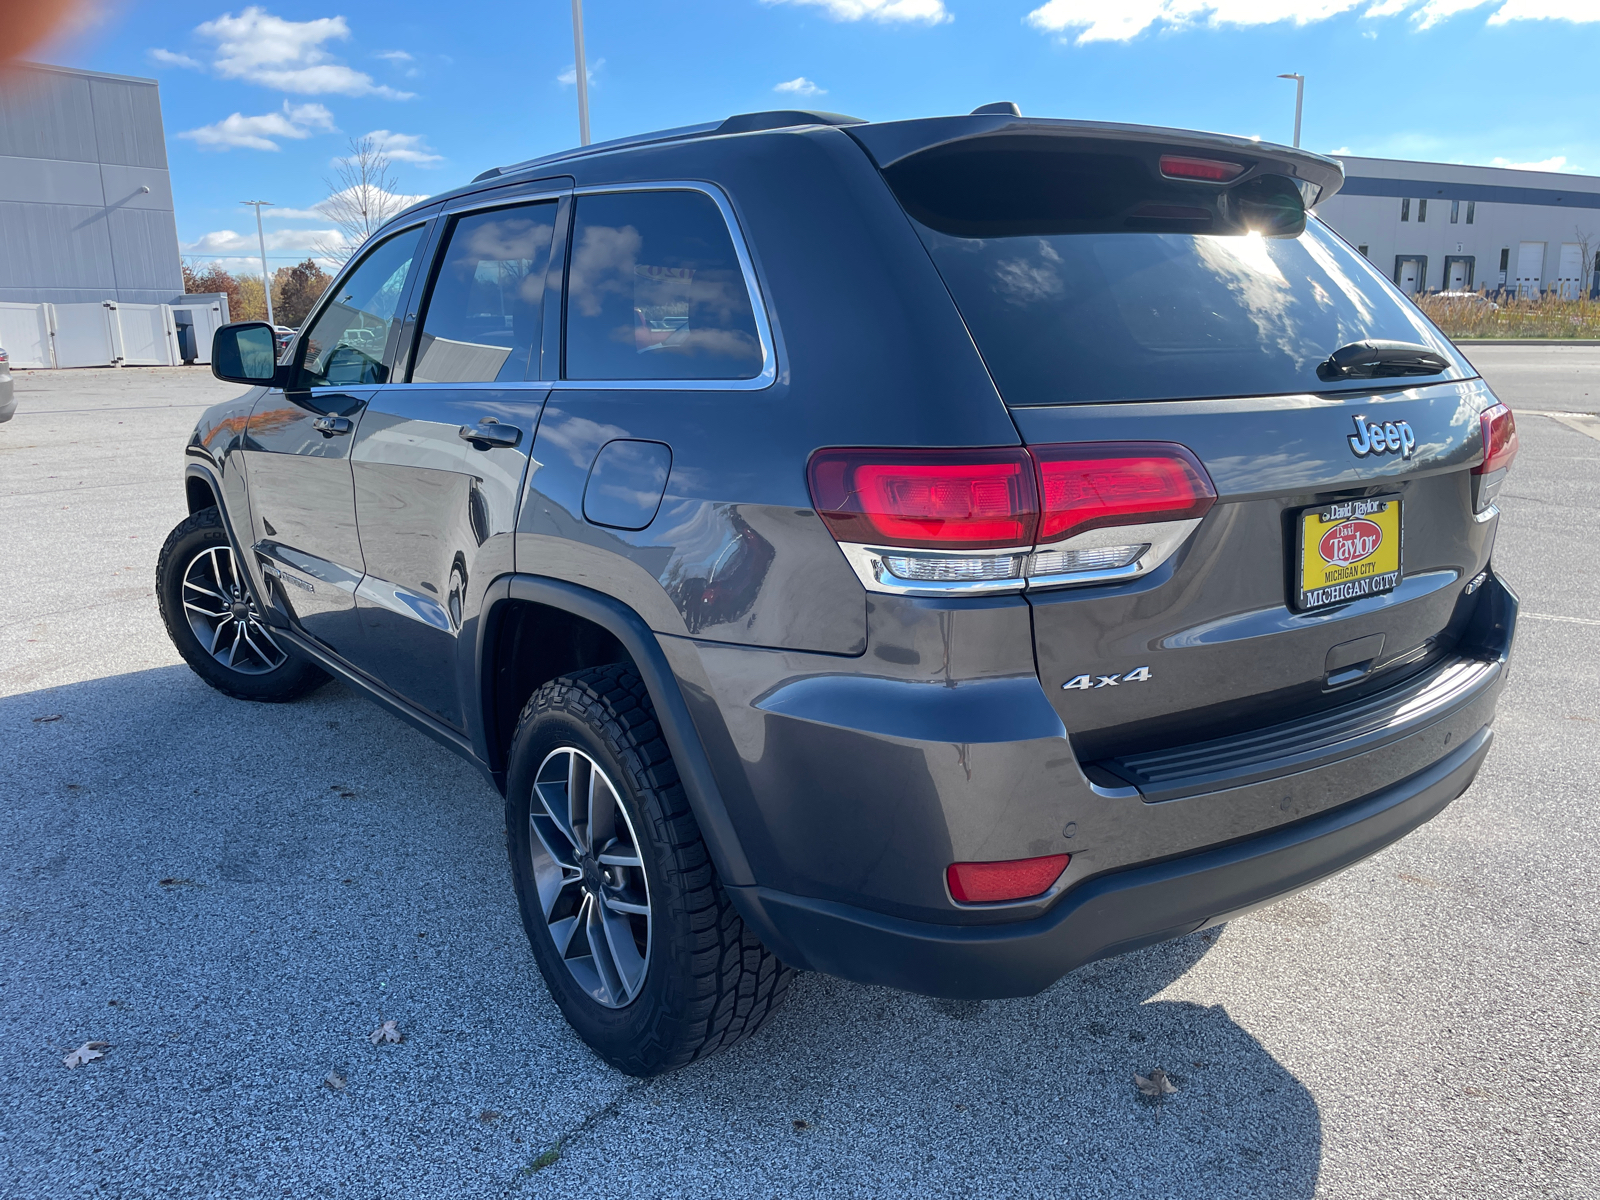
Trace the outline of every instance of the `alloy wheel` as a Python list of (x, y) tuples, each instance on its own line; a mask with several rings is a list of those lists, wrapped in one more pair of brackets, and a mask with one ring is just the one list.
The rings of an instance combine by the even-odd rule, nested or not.
[(623, 1008), (640, 994), (648, 967), (651, 931), (650, 893), (636, 834), (614, 784), (593, 758), (577, 748), (563, 747), (548, 754), (536, 774), (530, 811), (532, 864), (543, 917), (558, 955), (581, 988), (604, 1008)]
[(185, 568), (182, 584), (182, 598), (186, 618), (202, 648), (225, 667), (244, 674), (265, 675), (281, 666), (288, 658), (263, 621), (257, 604), (241, 577), (230, 546), (212, 546), (198, 553)]

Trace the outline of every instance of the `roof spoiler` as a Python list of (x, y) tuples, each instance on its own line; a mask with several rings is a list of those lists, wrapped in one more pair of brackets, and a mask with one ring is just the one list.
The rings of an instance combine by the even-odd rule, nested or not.
[(1147, 143), (1225, 153), (1271, 163), (1277, 172), (1318, 187), (1315, 203), (1328, 199), (1344, 184), (1343, 166), (1335, 160), (1296, 148), (1230, 135), (1131, 124), (1020, 117), (997, 113), (980, 113), (967, 116), (933, 118), (851, 126), (846, 132), (865, 148), (882, 170), (923, 151), (962, 142), (976, 142), (993, 137), (1018, 135)]

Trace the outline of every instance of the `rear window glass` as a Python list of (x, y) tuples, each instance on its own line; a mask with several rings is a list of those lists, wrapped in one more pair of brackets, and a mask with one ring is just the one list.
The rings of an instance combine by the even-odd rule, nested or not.
[(706, 194), (682, 189), (584, 195), (577, 199), (567, 289), (565, 317), (565, 378), (578, 380), (743, 379), (757, 377), (763, 366), (763, 355), (747, 286), (727, 227), (715, 202)]
[(916, 225), (1007, 403), (1025, 405), (1371, 390), (1373, 379), (1324, 382), (1316, 369), (1336, 348), (1369, 338), (1418, 343), (1442, 353), (1454, 366), (1442, 375), (1406, 379), (1412, 385), (1473, 374), (1441, 333), (1362, 258), (1302, 209), (1303, 186), (1282, 176), (1256, 174), (1229, 188), (1165, 179), (1156, 169), (1159, 147), (1123, 155), (1050, 152), (938, 152), (889, 169), (886, 176)]

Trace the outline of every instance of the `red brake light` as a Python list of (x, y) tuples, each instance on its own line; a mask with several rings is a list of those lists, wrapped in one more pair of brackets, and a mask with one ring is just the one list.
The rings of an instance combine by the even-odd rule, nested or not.
[(1046, 892), (1055, 883), (1070, 860), (1070, 855), (1059, 854), (1050, 856), (1010, 861), (954, 863), (947, 868), (947, 881), (952, 898), (961, 903), (979, 903), (1026, 899)]
[(1204, 515), (1214, 502), (1217, 494), (1201, 463), (1184, 447), (1170, 443), (1085, 443), (1031, 448), (1039, 470), (1042, 514), (1038, 538), (1041, 543), (1057, 541), (1076, 533), (1105, 526), (1186, 519)]
[(1244, 165), (1226, 161), (1168, 155), (1162, 155), (1159, 160), (1161, 173), (1168, 178), (1196, 179), (1209, 182), (1226, 183), (1240, 176), (1246, 169)]
[(928, 548), (987, 548), (1029, 546), (1034, 541), (1038, 512), (1034, 471), (1026, 450), (1019, 447), (987, 449), (830, 449), (814, 453), (808, 467), (810, 491), (820, 516), (837, 539), (846, 542), (885, 542), (893, 546)]
[(1471, 469), (1473, 474), (1486, 475), (1509, 466), (1517, 454), (1519, 443), (1513, 414), (1509, 408), (1500, 402), (1480, 413), (1480, 420), (1485, 457), (1483, 463)]

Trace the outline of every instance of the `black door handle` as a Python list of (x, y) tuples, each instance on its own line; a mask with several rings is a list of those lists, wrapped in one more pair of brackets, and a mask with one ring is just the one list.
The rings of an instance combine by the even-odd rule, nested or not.
[(486, 450), (493, 447), (514, 447), (519, 444), (522, 434), (520, 428), (502, 424), (496, 418), (486, 417), (475, 425), (458, 427), (458, 436), (480, 450)]
[(350, 433), (353, 427), (353, 423), (349, 418), (333, 415), (326, 415), (315, 419), (312, 423), (312, 427), (327, 438)]

